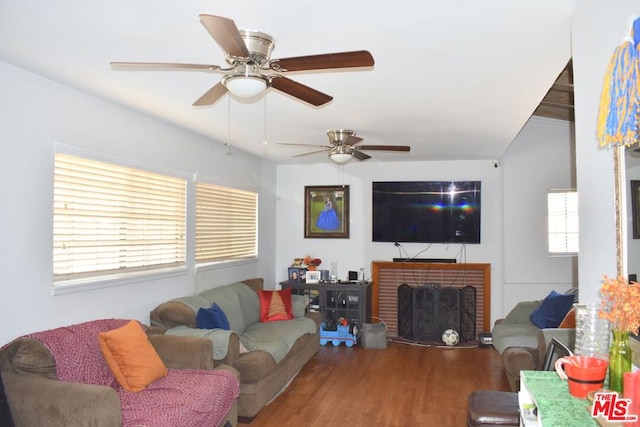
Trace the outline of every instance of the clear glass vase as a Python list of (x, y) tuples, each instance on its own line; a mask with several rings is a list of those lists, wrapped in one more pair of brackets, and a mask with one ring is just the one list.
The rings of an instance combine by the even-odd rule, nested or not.
[(609, 352), (609, 389), (623, 394), (624, 378), (624, 374), (627, 372), (631, 372), (632, 364), (632, 350), (629, 344), (629, 333), (625, 331), (613, 329), (612, 333), (613, 337)]
[(578, 355), (599, 357), (606, 358), (609, 352), (610, 348), (609, 344), (610, 340), (610, 324), (608, 320), (600, 317), (601, 307), (600, 303), (594, 304), (586, 304), (580, 303), (574, 305), (576, 312), (576, 332), (574, 354)]

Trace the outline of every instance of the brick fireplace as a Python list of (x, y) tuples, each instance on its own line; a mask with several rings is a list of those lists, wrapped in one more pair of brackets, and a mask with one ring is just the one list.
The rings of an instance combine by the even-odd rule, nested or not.
[(422, 288), (429, 284), (445, 288), (460, 289), (472, 286), (475, 290), (475, 328), (476, 338), (478, 333), (490, 330), (490, 264), (468, 263), (442, 263), (398, 262), (374, 261), (372, 265), (372, 315), (384, 321), (387, 327), (387, 337), (398, 337), (398, 290), (401, 285), (407, 285), (411, 288)]

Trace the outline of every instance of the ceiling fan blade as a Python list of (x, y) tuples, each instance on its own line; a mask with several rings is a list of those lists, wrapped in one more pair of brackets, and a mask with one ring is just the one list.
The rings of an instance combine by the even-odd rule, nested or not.
[(352, 150), (352, 156), (359, 160), (365, 160), (371, 158), (369, 155), (357, 150)]
[(325, 152), (328, 150), (317, 150), (319, 151), (314, 151), (305, 153), (292, 156), (293, 157), (300, 157), (315, 154)]
[(407, 146), (381, 145), (362, 145), (357, 147), (358, 150), (377, 150), (392, 151), (396, 151), (409, 152), (411, 147)]
[(219, 82), (209, 90), (191, 105), (196, 106), (204, 106), (213, 104), (223, 96), (227, 93), (227, 88), (220, 82)]
[(222, 50), (233, 56), (245, 58), (251, 56), (245, 43), (242, 38), (234, 21), (228, 18), (212, 15), (202, 14), (200, 16), (201, 22)]
[(271, 68), (277, 71), (298, 71), (356, 67), (374, 66), (374, 60), (371, 54), (367, 50), (357, 51), (296, 57), (275, 59), (270, 62)]
[(110, 65), (114, 68), (119, 68), (131, 70), (155, 70), (162, 71), (160, 70), (168, 71), (187, 70), (212, 72), (220, 69), (221, 67), (217, 65), (200, 64), (180, 63), (147, 62), (110, 62)]
[(346, 145), (352, 146), (359, 143), (359, 142), (363, 141), (363, 138), (358, 137), (350, 135), (346, 137), (343, 143)]
[(283, 143), (279, 142), (276, 144), (281, 145), (297, 146), (314, 147), (319, 147), (329, 149), (333, 148), (331, 146), (315, 144), (310, 144), (290, 143)]
[(271, 81), (271, 86), (274, 88), (315, 106), (321, 106), (331, 101), (333, 97), (323, 93), (297, 82), (282, 76), (276, 76)]

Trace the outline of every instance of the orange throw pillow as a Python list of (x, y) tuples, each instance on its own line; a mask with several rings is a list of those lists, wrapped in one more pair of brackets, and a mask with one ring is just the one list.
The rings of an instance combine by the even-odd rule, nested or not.
[(564, 318), (558, 327), (559, 328), (570, 328), (575, 329), (576, 327), (575, 308), (572, 308), (565, 316)]
[(135, 392), (141, 391), (154, 381), (167, 375), (167, 369), (139, 323), (133, 319), (123, 327), (107, 332), (99, 333), (99, 344), (104, 357), (118, 384), (125, 390)]
[(282, 320), (288, 320), (293, 318), (292, 307), (291, 289), (289, 287), (288, 289), (275, 291), (270, 291), (258, 290), (260, 301), (260, 322), (268, 322)]

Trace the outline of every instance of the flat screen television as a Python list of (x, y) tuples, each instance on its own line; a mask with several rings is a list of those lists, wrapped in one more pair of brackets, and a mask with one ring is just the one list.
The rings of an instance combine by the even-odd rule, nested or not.
[(406, 181), (404, 182), (372, 182), (372, 241), (377, 242), (455, 243), (480, 244), (481, 181)]

